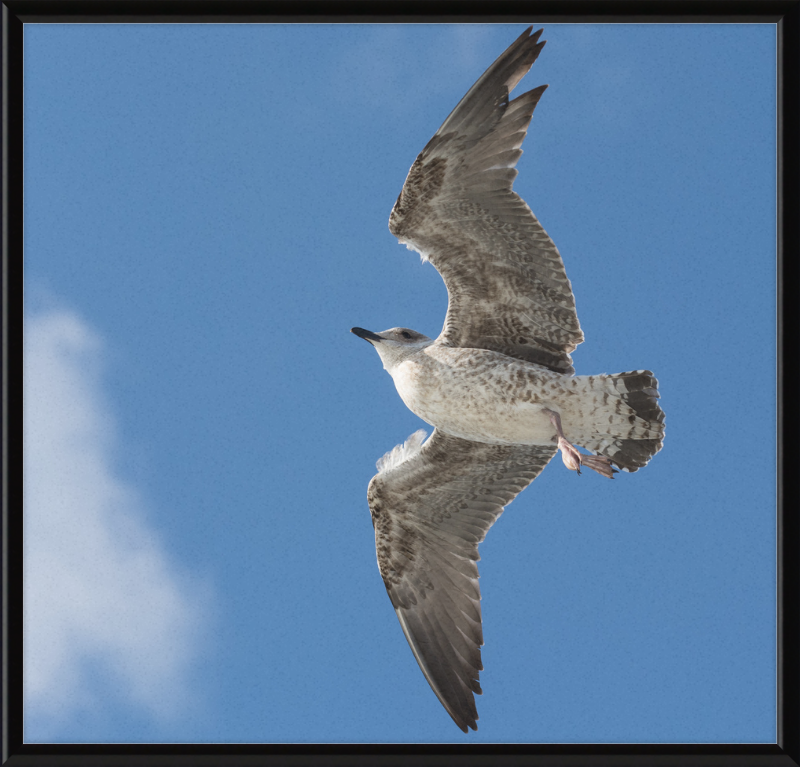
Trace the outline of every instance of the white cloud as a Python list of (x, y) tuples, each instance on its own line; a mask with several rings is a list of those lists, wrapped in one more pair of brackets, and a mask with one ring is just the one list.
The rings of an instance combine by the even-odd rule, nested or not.
[(72, 311), (53, 309), (26, 317), (24, 343), (24, 673), (26, 738), (44, 740), (78, 718), (105, 712), (109, 704), (131, 704), (160, 721), (167, 721), (195, 702), (189, 688), (191, 668), (200, 650), (199, 641), (208, 620), (209, 585), (173, 563), (147, 519), (146, 506), (134, 486), (120, 478), (113, 459), (119, 449), (112, 413), (102, 388), (103, 341)]

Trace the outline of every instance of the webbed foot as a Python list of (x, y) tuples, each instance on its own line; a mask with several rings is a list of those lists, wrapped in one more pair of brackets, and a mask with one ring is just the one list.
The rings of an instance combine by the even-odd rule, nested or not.
[(587, 466), (603, 476), (613, 479), (613, 475), (619, 472), (613, 468), (610, 459), (604, 456), (596, 455), (581, 455), (582, 464)]
[(566, 438), (562, 429), (560, 416), (557, 412), (548, 410), (550, 420), (557, 432), (558, 438), (558, 448), (561, 452), (564, 465), (569, 469), (581, 474), (580, 467), (584, 465), (605, 477), (613, 479), (613, 475), (618, 472), (612, 466), (610, 459), (604, 456), (594, 455), (585, 455), (579, 452)]

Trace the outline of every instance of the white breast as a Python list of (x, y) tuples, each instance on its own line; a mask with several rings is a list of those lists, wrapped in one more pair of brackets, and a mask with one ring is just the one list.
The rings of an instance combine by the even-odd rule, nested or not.
[(533, 376), (527, 384), (517, 385), (513, 383), (519, 376), (518, 367), (530, 376), (531, 366), (496, 353), (473, 350), (428, 347), (424, 352), (407, 359), (391, 370), (398, 393), (409, 409), (428, 423), (450, 434), (469, 440), (500, 444), (551, 444), (556, 431), (543, 411), (547, 407), (557, 409), (558, 405), (547, 392), (549, 377), (542, 384)]

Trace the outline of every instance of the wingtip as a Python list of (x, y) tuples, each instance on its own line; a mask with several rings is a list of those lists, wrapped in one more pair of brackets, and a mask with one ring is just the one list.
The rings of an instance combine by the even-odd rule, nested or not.
[(538, 42), (544, 30), (541, 28), (535, 32), (532, 32), (533, 28), (532, 24), (516, 39), (515, 44), (519, 44), (532, 45), (540, 49), (546, 41)]
[[(544, 29), (541, 28), (529, 36), (529, 43), (536, 45), (537, 48), (541, 48), (546, 42), (546, 40), (540, 40), (540, 38), (543, 33)], [(528, 33), (532, 29), (532, 25), (527, 31)]]
[(476, 720), (464, 720), (460, 721), (451, 716), (455, 724), (466, 734), (468, 734), (469, 730), (477, 731), (478, 728)]

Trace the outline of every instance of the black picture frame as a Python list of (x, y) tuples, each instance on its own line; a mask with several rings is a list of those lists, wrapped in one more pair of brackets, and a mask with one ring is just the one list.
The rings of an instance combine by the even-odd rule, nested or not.
[[(800, 765), (800, 633), (797, 628), (800, 594), (798, 494), (784, 478), (791, 426), (799, 419), (784, 359), (794, 326), (790, 297), (799, 245), (798, 228), (800, 161), (800, 82), (800, 0), (620, 0), (531, 0), (527, 2), (406, 2), (330, 1), (266, 2), (252, 0), (7, 0), (2, 7), (2, 360), (3, 382), (2, 415), (2, 546), (3, 665), (2, 670), (2, 765), (191, 765), (195, 767), (246, 765), (456, 765), (463, 767), (482, 765), (632, 765), (671, 765), (759, 767)], [(777, 738), (775, 744), (645, 744), (383, 745), (97, 744), (27, 744), (23, 743), (22, 680), (22, 245), (23, 25), (39, 23), (214, 22), (518, 22), (525, 25), (564, 22), (625, 23), (724, 23), (761, 22), (777, 24), (778, 132), (778, 371), (777, 485), (778, 489), (778, 635)]]

